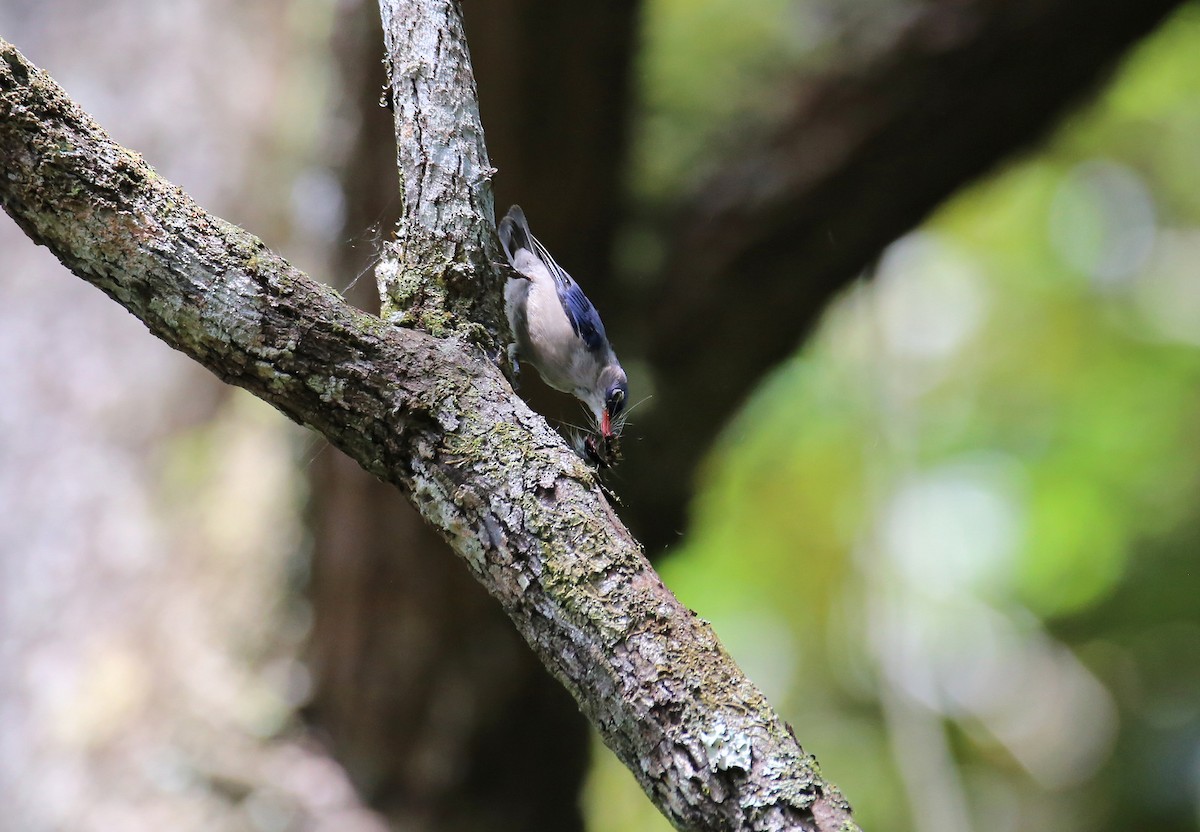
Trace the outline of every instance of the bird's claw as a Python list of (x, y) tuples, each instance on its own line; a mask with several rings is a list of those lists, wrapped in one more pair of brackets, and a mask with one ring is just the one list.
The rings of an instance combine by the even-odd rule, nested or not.
[(508, 345), (507, 352), (509, 363), (512, 369), (511, 376), (514, 390), (518, 389), (519, 385), (520, 371), (520, 366), (517, 351), (517, 345), (514, 343)]

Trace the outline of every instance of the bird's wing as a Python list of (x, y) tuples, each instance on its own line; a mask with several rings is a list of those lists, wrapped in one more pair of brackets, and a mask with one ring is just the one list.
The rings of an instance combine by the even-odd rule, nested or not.
[(546, 269), (554, 281), (559, 300), (575, 334), (582, 340), (591, 352), (602, 351), (607, 341), (603, 325), (594, 306), (571, 276), (557, 264), (547, 250), (531, 233), (523, 210), (514, 204), (499, 225), (499, 235), (506, 254), (515, 267), (516, 255), (522, 249), (528, 250)]
[(530, 234), (535, 254), (546, 267), (554, 280), (559, 300), (576, 335), (581, 338), (590, 351), (597, 352), (603, 349), (607, 341), (605, 331), (597, 310), (574, 279), (556, 263), (542, 244)]

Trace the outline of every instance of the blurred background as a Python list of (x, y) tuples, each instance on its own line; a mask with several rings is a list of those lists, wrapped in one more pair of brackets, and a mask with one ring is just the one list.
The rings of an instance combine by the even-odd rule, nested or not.
[[(499, 208), (519, 200), (542, 239), (595, 300), (630, 374), (635, 408), (611, 487), (668, 584), (708, 621), (875, 832), (1200, 830), (1200, 72), (1200, 7), (1171, 0), (621, 0), (597, 5), (536, 0), (464, 0)], [(398, 497), (310, 434), (156, 342), (132, 316), (66, 271), (0, 217), (0, 829), (20, 830), (516, 831), (650, 832), (668, 827), (459, 563)], [(398, 211), (390, 114), (377, 105), (384, 81), (377, 9), (361, 0), (1, 0), (0, 34), (53, 75), (107, 130), (199, 200), (368, 309), (375, 303), (371, 267)], [(558, 423), (580, 422), (577, 406), (526, 377), (525, 395)]]

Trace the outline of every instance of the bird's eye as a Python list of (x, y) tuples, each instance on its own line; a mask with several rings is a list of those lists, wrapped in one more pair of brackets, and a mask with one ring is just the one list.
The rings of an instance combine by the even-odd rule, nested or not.
[(625, 395), (624, 390), (618, 387), (615, 387), (609, 390), (606, 400), (606, 407), (611, 416), (615, 416), (623, 411)]

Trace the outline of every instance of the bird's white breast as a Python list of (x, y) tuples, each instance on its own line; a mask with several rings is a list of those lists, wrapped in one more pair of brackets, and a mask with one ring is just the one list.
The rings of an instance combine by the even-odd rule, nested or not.
[(578, 339), (562, 306), (553, 280), (547, 272), (532, 278), (526, 302), (527, 337), (531, 354), (530, 358), (549, 385), (572, 394), (581, 381), (577, 376), (576, 360), (579, 346)]

